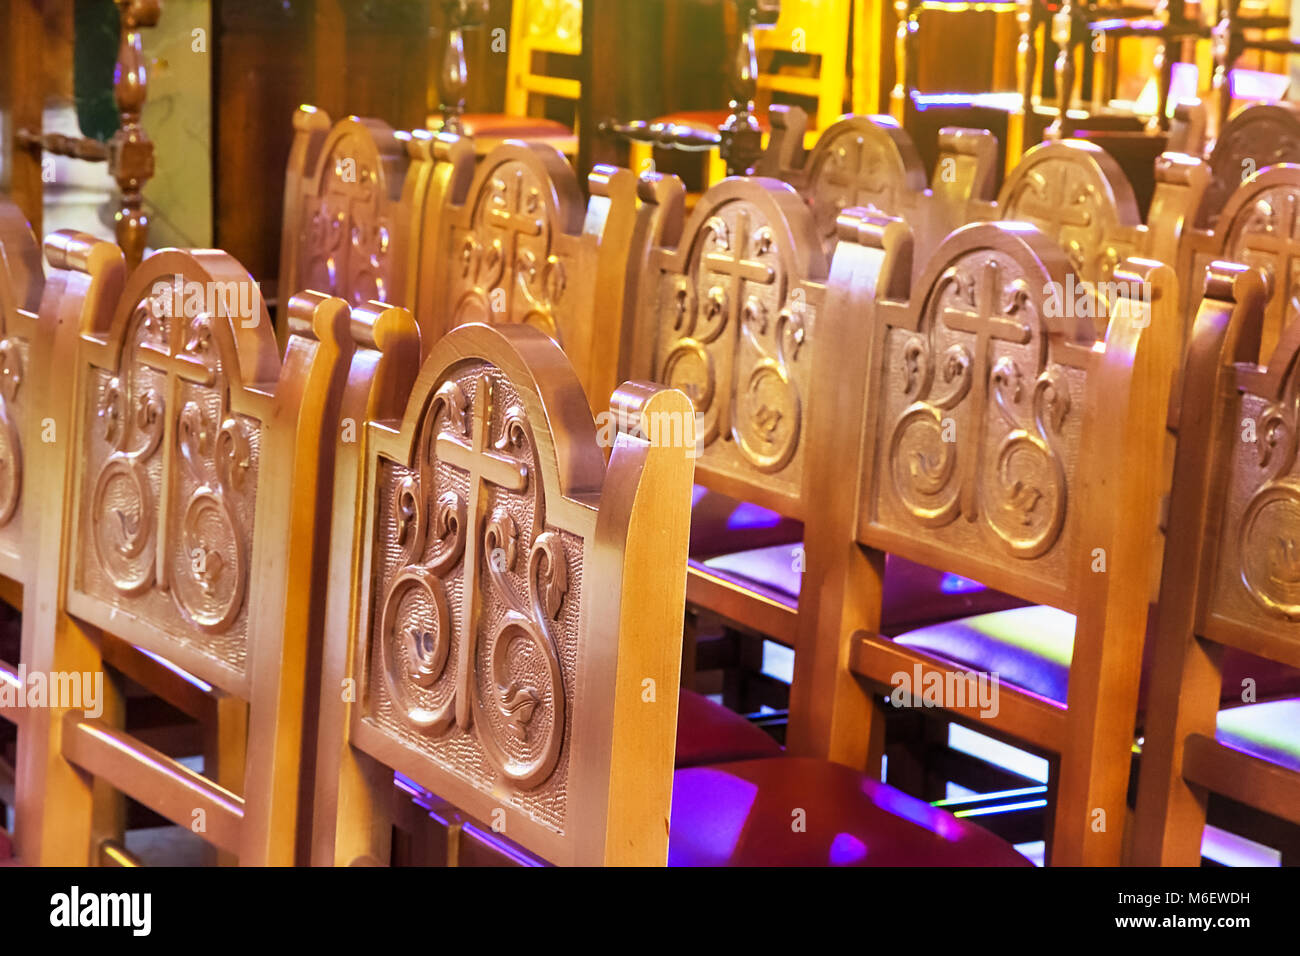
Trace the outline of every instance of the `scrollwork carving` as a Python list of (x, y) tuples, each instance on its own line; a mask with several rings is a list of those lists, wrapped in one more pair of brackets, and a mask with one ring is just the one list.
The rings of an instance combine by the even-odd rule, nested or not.
[[(886, 453), (893, 492), (913, 519), (931, 528), (949, 524), (962, 514), (968, 521), (981, 520), (1012, 555), (1028, 559), (1046, 553), (1061, 534), (1067, 502), (1067, 479), (1057, 439), (1070, 409), (1069, 385), (1061, 368), (1046, 364), (1043, 347), (1019, 354), (1037, 354), (1040, 364), (1034, 368), (1029, 414), (1023, 413), (1026, 374), (1014, 354), (996, 354), (999, 344), (1030, 345), (1038, 330), (1038, 319), (1024, 279), (1006, 274), (1007, 264), (995, 257), (961, 261), (948, 269), (935, 286), (921, 332), (911, 334), (901, 343), (901, 383), (907, 403), (893, 425)], [(1007, 430), (992, 447), (991, 462), (986, 462), (989, 398)], [(954, 333), (971, 337), (953, 341)]]
[(0, 339), (0, 526), (8, 525), (16, 513), (21, 495), (23, 475), (23, 463), (19, 424), (13, 407), (24, 378), (22, 357), (17, 341), (10, 338)]
[(1265, 478), (1250, 497), (1245, 507), (1238, 537), (1241, 582), (1258, 604), (1268, 613), (1295, 621), (1300, 619), (1300, 486), (1290, 474), (1297, 457), (1297, 423), (1300, 395), (1293, 383), (1286, 399), (1266, 405), (1257, 418), (1258, 464)]
[[(521, 791), (534, 789), (551, 777), (559, 761), (565, 733), (566, 692), (555, 626), (569, 588), (569, 562), (561, 535), (546, 529), (543, 490), (532, 474), (536, 450), (523, 406), (507, 402), (498, 415), (494, 405), (495, 371), (487, 369), (468, 379), (446, 381), (436, 390), (423, 423), (417, 474), (398, 478), (385, 505), (401, 553), (400, 564), (384, 586), (377, 618), (384, 682), (405, 724), (431, 739), (455, 733), (471, 735), (499, 776)], [(521, 527), (517, 516), (531, 499), (531, 528)]]

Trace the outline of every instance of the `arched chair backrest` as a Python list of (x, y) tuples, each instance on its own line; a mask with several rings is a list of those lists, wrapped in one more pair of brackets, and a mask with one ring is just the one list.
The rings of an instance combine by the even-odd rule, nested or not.
[(811, 211), (791, 186), (778, 180), (729, 178), (707, 190), (687, 222), (656, 237), (637, 294), (637, 316), (631, 348), (631, 375), (679, 388), (692, 398), (700, 423), (699, 482), (724, 493), (796, 517), (802, 514), (807, 406), (816, 323), (823, 306), (828, 265)]
[(1007, 178), (998, 195), (998, 218), (1032, 223), (1061, 245), (1076, 276), (1093, 284), (1109, 281), (1118, 263), (1139, 251), (1141, 218), (1132, 188), (1119, 164), (1104, 149), (1083, 140), (1064, 140), (1040, 144), (1027, 152)]
[[(292, 295), (307, 289), (341, 297), (355, 306), (371, 300), (407, 305), (410, 296), (407, 284), (415, 262), (414, 216), (419, 212), (423, 166), (411, 160), (419, 151), (410, 134), (395, 132), (380, 120), (350, 116), (332, 124), (327, 113), (304, 105), (294, 115), (295, 134), (287, 169), (279, 283), (280, 300), (286, 303)], [(288, 333), (281, 322), (280, 339)]]
[[(357, 465), (360, 524), (339, 508), (336, 533), (359, 536), (354, 547), (335, 547), (340, 580), (351, 580), (356, 603), (341, 602), (328, 628), (320, 769), (316, 863), (388, 859), (388, 829), (377, 825), (396, 770), (529, 851), (557, 864), (663, 864), (667, 858), (667, 827), (675, 733), (691, 476), (690, 448), (659, 439), (657, 420), (690, 417), (689, 403), (680, 393), (630, 383), (613, 395), (606, 425), (597, 430), (574, 371), (553, 340), (531, 327), (458, 326), (435, 344), (398, 415), (369, 420)], [(337, 687), (350, 678), (359, 691), (340, 706)], [(608, 467), (602, 443), (613, 443)]]
[(433, 185), (428, 191), (422, 225), (422, 258), (415, 312), (426, 351), (444, 332), (464, 323), (531, 324), (558, 342), (573, 363), (596, 411), (620, 380), (619, 353), (629, 289), (634, 280), (633, 249), (638, 235), (636, 181), (631, 171), (597, 165), (588, 178), (591, 199), (585, 203), (573, 167), (550, 145), (509, 141), (494, 149), (474, 168), (470, 141), (443, 133), (433, 141)]
[(1201, 228), (1213, 228), (1230, 196), (1244, 180), (1265, 167), (1282, 163), (1300, 163), (1300, 107), (1288, 102), (1281, 101), (1273, 103), (1258, 103), (1242, 108), (1230, 118), (1218, 135), (1208, 157), (1211, 174), (1211, 181), (1195, 218), (1196, 225)]

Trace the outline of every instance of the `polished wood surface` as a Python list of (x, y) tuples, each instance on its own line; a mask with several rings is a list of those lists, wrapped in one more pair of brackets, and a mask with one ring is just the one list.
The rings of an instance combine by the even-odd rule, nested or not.
[[(619, 423), (608, 466), (574, 372), (553, 341), (533, 328), (468, 325), (449, 332), (429, 353), (407, 399), (391, 390), (367, 423), (351, 486), (339, 483), (332, 578), (352, 599), (332, 602), (322, 694), (322, 736), (313, 859), (318, 863), (387, 862), (392, 768), (450, 800), (460, 810), (552, 863), (664, 863), (666, 855), (692, 461), (687, 447), (640, 436), (660, 436), (659, 419), (690, 415), (681, 393), (629, 383), (613, 395), (610, 412)], [(353, 329), (380, 328), (386, 318), (354, 313)], [(350, 503), (355, 494), (368, 503), (359, 522)], [(339, 687), (359, 688), (339, 701)]]

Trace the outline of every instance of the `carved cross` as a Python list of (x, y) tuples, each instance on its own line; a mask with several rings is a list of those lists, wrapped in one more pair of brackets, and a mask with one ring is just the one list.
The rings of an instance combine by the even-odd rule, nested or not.
[(1300, 255), (1300, 239), (1297, 235), (1297, 228), (1300, 224), (1300, 197), (1288, 191), (1281, 199), (1271, 198), (1267, 200), (1271, 215), (1266, 219), (1266, 229), (1243, 233), (1239, 253), (1258, 253), (1269, 257), (1274, 272), (1275, 290), (1275, 301), (1285, 302), (1289, 299), (1297, 260)]
[(467, 529), (464, 563), (466, 577), (462, 592), (461, 630), (458, 651), (458, 674), (463, 682), (456, 697), (456, 718), (458, 726), (467, 731), (471, 721), (471, 695), (467, 686), (473, 672), (478, 625), (475, 596), (479, 589), (480, 564), (479, 551), (481, 538), (479, 530), (486, 509), (488, 485), (494, 485), (515, 492), (524, 492), (528, 483), (528, 470), (525, 464), (492, 450), (490, 438), (491, 417), (493, 408), (492, 379), (484, 373), (477, 380), (468, 442), (452, 433), (440, 432), (435, 443), (436, 459), (468, 473)]
[[(214, 370), (200, 358), (186, 351), (185, 335), (187, 327), (182, 306), (183, 298), (180, 283), (172, 293), (172, 314), (161, 313), (166, 322), (166, 337), (161, 346), (147, 339), (139, 343), (138, 354), (142, 366), (161, 372), (165, 375), (162, 405), (164, 420), (164, 431), (161, 443), (163, 467), (158, 507), (159, 523), (155, 562), (157, 587), (162, 590), (169, 590), (167, 563), (170, 553), (170, 517), (174, 489), (172, 452), (176, 442), (176, 433), (181, 411), (181, 382), (187, 382), (210, 388), (217, 384)], [(149, 308), (160, 309), (155, 299), (150, 301)]]
[(703, 260), (705, 267), (728, 278), (728, 323), (733, 324), (738, 321), (743, 283), (749, 281), (770, 285), (775, 281), (775, 272), (772, 267), (756, 259), (747, 259), (749, 239), (749, 214), (743, 211), (738, 214), (733, 237), (726, 252), (711, 252), (704, 255)]
[(1061, 175), (1052, 175), (1057, 169), (1041, 170), (1033, 175), (1029, 185), (1017, 195), (1014, 205), (1014, 214), (1017, 219), (1027, 217), (1052, 224), (1061, 229), (1072, 227), (1086, 228), (1093, 226), (1093, 216), (1091, 212), (1069, 201), (1076, 194), (1072, 189), (1077, 183), (1077, 178), (1068, 167)]
[(983, 424), (986, 419), (991, 344), (996, 340), (1022, 344), (1029, 343), (1031, 330), (1028, 325), (1012, 317), (1009, 310), (1002, 307), (1003, 286), (1001, 264), (992, 258), (985, 265), (976, 282), (973, 311), (945, 305), (939, 317), (949, 329), (973, 334), (976, 339), (971, 374), (971, 413), (979, 423), (975, 453), (965, 456), (962, 481), (962, 511), (970, 522), (976, 519), (975, 484), (983, 451)]
[(859, 196), (862, 191), (877, 194), (885, 187), (885, 179), (880, 173), (877, 157), (867, 149), (863, 137), (857, 136), (838, 148), (835, 162), (827, 164), (828, 171), (824, 181), (829, 186), (842, 188), (849, 198), (845, 205), (855, 205), (859, 203)]
[(520, 237), (537, 237), (542, 235), (545, 225), (541, 219), (524, 211), (524, 204), (526, 188), (523, 169), (516, 169), (508, 180), (504, 177), (498, 180), (499, 190), (489, 207), (486, 218), (488, 226), (504, 233), (502, 253), (503, 261), (503, 271), (502, 284), (506, 292), (505, 312), (508, 317), (511, 313), (516, 276), (518, 241)]

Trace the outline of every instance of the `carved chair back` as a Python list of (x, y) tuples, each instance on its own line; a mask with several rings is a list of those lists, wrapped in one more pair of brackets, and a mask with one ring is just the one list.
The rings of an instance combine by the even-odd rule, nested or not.
[(856, 467), (856, 479), (829, 482), (806, 522), (807, 574), (822, 585), (817, 611), (800, 617), (789, 746), (855, 765), (879, 758), (875, 686), (896, 687), (895, 673), (962, 671), (879, 635), (884, 553), (894, 554), (1077, 615), (1066, 707), (1005, 684), (992, 714), (954, 700), (944, 716), (1058, 757), (1060, 770), (1051, 853), (1054, 862), (1118, 860), (1120, 825), (1093, 832), (1091, 812), (1099, 807), (1110, 821), (1123, 821), (1138, 674), (1163, 485), (1155, 469), (1132, 468), (1161, 443), (1175, 345), (1169, 319), (1172, 269), (1131, 259), (1113, 273), (1127, 284), (1108, 323), (1090, 310), (1062, 309), (1059, 297), (1072, 267), (1063, 249), (1033, 225), (979, 222), (959, 229), (942, 245), (917, 283), (910, 280), (910, 239), (901, 223), (856, 210), (841, 217), (841, 231), (860, 242), (839, 247), (834, 271), (853, 278), (835, 283), (818, 328), (811, 403), (818, 409), (838, 403), (839, 414), (812, 416), (809, 470), (845, 476), (846, 462)]
[(659, 211), (655, 205), (638, 204), (636, 177), (628, 170), (598, 165), (588, 177), (590, 198), (585, 204), (574, 169), (554, 147), (538, 143), (508, 142), (494, 149), (474, 168), (472, 144), (466, 139), (441, 133), (432, 143), (433, 168), (422, 219), (421, 264), (414, 308), (426, 351), (452, 327), (473, 322), (534, 325), (559, 343), (574, 366), (596, 412), (623, 377), (622, 340), (633, 304), (630, 292), (637, 272), (635, 265), (646, 231), (641, 219)]
[[(692, 399), (699, 422), (698, 482), (720, 492), (800, 519), (805, 506), (805, 446), (814, 330), (824, 305), (828, 264), (811, 210), (789, 184), (766, 178), (731, 178), (707, 190), (684, 225), (679, 216), (663, 215), (636, 292), (636, 319), (631, 340), (630, 375), (682, 389)], [(665, 207), (681, 195), (677, 183), (650, 174), (642, 178), (642, 195)]]
[[(689, 448), (663, 438), (691, 414), (688, 400), (678, 392), (629, 383), (615, 393), (609, 410), (619, 424), (608, 463), (574, 370), (552, 339), (529, 327), (474, 325), (455, 328), (434, 345), (407, 397), (396, 379), (367, 413), (363, 446), (353, 458), (353, 489), (337, 484), (332, 579), (342, 584), (328, 611), (314, 858), (316, 863), (386, 862), (388, 853), (385, 801), (396, 770), (546, 861), (563, 864), (661, 864), (666, 862), (692, 469)], [(395, 343), (376, 333), (357, 358), (379, 351), (386, 361)], [(351, 681), (355, 695), (338, 694)]]
[(933, 248), (964, 219), (960, 218), (970, 198), (991, 199), (992, 176), (996, 162), (996, 142), (988, 131), (945, 129), (941, 135), (952, 147), (953, 162), (936, 174), (934, 190), (928, 189), (923, 164), (908, 133), (888, 116), (846, 116), (824, 129), (811, 149), (804, 149), (807, 115), (798, 107), (774, 106), (768, 109), (772, 130), (768, 145), (755, 169), (756, 175), (778, 178), (792, 185), (810, 206), (828, 261), (837, 242), (836, 219), (843, 209), (861, 206), (906, 219), (913, 227), (919, 249)]
[(1296, 361), (1300, 348), (1300, 320), (1293, 309), (1275, 347), (1261, 352), (1261, 341), (1271, 321), (1266, 284), (1256, 268), (1219, 261), (1210, 266), (1190, 343), (1180, 402), (1170, 420), (1179, 440), (1151, 692), (1146, 726), (1135, 833), (1135, 860), (1142, 864), (1199, 865), (1208, 793), (1214, 792), (1300, 825), (1300, 771), (1286, 738), (1294, 729), (1294, 699), (1220, 709), (1223, 649), (1234, 648), (1294, 667), (1300, 666), (1300, 590), (1297, 586), (1297, 436), (1300, 383)]
[(0, 576), (4, 580), (3, 597), (21, 611), (22, 586), (27, 566), (23, 559), (21, 537), (24, 465), (23, 444), (33, 407), (31, 344), (37, 329), (39, 308), (44, 282), (39, 246), (19, 208), (0, 196)]
[(1184, 302), (1189, 303), (1185, 318), (1190, 336), (1197, 301), (1204, 287), (1207, 266), (1215, 260), (1227, 260), (1260, 269), (1270, 278), (1265, 291), (1267, 302), (1259, 352), (1253, 357), (1256, 361), (1272, 354), (1284, 328), (1297, 309), (1296, 300), (1300, 288), (1300, 165), (1285, 163), (1255, 170), (1227, 196), (1211, 228), (1190, 230), (1179, 262)]
[[(243, 862), (287, 864), (295, 862), (303, 711), (313, 606), (323, 583), (317, 554), (325, 541), (316, 503), (322, 476), (331, 469), (346, 322), (313, 328), (290, 314), (291, 333), (282, 359), (256, 284), (239, 264), (221, 251), (160, 250), (135, 270), (123, 288), (120, 251), (83, 234), (64, 232), (47, 239), (51, 289), (42, 304), (43, 360), (69, 371), (69, 380), (46, 389), (47, 407), (68, 452), (41, 451), (40, 526), (23, 530), (28, 542), (39, 541), (35, 573), (39, 591), (25, 639), (33, 649), (32, 667), (55, 673), (102, 673), (101, 632), (174, 663), (213, 694), (248, 702), (248, 742), (242, 790), (236, 793), (183, 766), (123, 731), (120, 700), (106, 687), (101, 715), (65, 701), (24, 722), (19, 745), (23, 784), (33, 802), (19, 818), (18, 845), (31, 862), (77, 864), (120, 857), (120, 819), (112, 827), (109, 790), (131, 796)], [(79, 314), (86, 316), (76, 335), (57, 336)]]
[(1300, 107), (1285, 101), (1249, 105), (1239, 110), (1223, 125), (1207, 157), (1211, 180), (1195, 218), (1195, 224), (1202, 229), (1214, 227), (1231, 194), (1246, 180), (1259, 170), (1281, 163), (1300, 163)]
[(544, 59), (551, 54), (575, 58), (582, 55), (582, 0), (516, 0), (512, 14), (508, 52), (505, 112), (513, 116), (531, 116), (530, 99), (534, 96), (554, 97), (575, 102), (581, 98), (581, 84), (579, 80), (536, 70), (538, 54)]
[[(279, 287), (283, 302), (298, 291), (310, 289), (338, 296), (355, 305), (371, 300), (404, 304), (411, 303), (418, 262), (418, 225), (415, 220), (421, 208), (428, 170), (426, 137), (394, 131), (380, 120), (351, 116), (332, 124), (326, 112), (304, 105), (294, 114), (294, 136), (286, 176)], [(281, 342), (287, 337), (287, 325), (281, 321), (279, 331)]]

